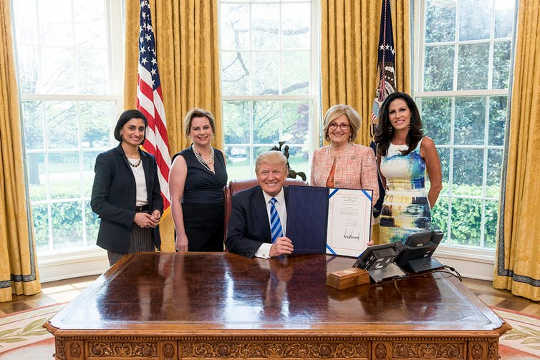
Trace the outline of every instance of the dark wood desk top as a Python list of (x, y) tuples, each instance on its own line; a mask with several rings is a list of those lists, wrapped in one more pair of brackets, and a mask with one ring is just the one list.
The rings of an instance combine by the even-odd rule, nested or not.
[(459, 336), (461, 332), (498, 336), (505, 331), (504, 322), (471, 293), (454, 277), (445, 273), (438, 273), (375, 285), (366, 285), (344, 290), (336, 290), (325, 285), (326, 273), (352, 267), (355, 259), (320, 255), (310, 255), (269, 260), (251, 259), (228, 253), (180, 253), (172, 254), (144, 253), (125, 257), (48, 322), (47, 328), (56, 335), (91, 332), (97, 330), (136, 335), (147, 334), (159, 335), (204, 334), (248, 334), (263, 330), (266, 335), (304, 333), (315, 335), (330, 331), (344, 335), (368, 336), (383, 329), (387, 334), (409, 336), (447, 336), (450, 329), (453, 336)]

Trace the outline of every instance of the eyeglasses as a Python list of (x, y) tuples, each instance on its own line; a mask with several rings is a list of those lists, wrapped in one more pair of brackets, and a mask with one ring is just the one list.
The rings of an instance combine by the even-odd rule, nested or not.
[(350, 128), (350, 125), (345, 123), (338, 124), (334, 123), (330, 123), (328, 128), (334, 130), (339, 127), (342, 130), (346, 130)]

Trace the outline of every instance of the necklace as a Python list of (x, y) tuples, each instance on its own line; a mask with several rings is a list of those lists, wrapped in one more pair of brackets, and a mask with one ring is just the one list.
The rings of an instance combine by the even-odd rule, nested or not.
[(141, 160), (143, 159), (139, 158), (138, 161), (134, 162), (132, 162), (129, 158), (128, 161), (130, 165), (131, 166), (135, 168), (139, 166), (141, 164)]
[(199, 151), (197, 151), (193, 143), (192, 146), (192, 150), (194, 153), (197, 159), (201, 165), (210, 172), (215, 173), (215, 171), (210, 168), (210, 165), (213, 165), (214, 161), (214, 149), (211, 145), (210, 148), (210, 156), (208, 162), (204, 160), (204, 159)]

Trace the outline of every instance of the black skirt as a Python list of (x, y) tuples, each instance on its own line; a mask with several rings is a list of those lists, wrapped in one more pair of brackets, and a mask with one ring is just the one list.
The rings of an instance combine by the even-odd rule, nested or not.
[(200, 203), (182, 203), (184, 226), (188, 241), (188, 251), (215, 252), (223, 251), (224, 231), (224, 202), (219, 203), (208, 204)]

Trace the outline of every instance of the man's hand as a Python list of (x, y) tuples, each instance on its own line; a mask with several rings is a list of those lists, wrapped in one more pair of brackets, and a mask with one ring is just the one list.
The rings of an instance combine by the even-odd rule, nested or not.
[(274, 257), (286, 254), (290, 254), (293, 252), (294, 248), (292, 242), (289, 238), (285, 237), (278, 237), (274, 243), (272, 245), (269, 253), (270, 257)]

